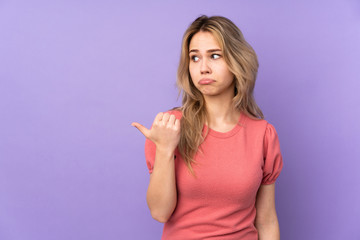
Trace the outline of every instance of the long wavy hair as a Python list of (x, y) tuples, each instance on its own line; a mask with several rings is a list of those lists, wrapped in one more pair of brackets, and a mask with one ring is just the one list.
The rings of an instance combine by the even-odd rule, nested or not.
[(189, 47), (192, 37), (197, 33), (201, 31), (211, 33), (217, 41), (223, 51), (224, 59), (227, 64), (229, 69), (234, 75), (235, 87), (232, 102), (234, 107), (250, 117), (256, 119), (264, 119), (264, 115), (255, 101), (253, 94), (258, 67), (259, 66), (256, 54), (252, 47), (248, 44), (239, 28), (230, 20), (221, 16), (214, 16), (210, 17), (203, 15), (195, 20), (187, 29), (183, 35), (179, 65), (178, 67), (176, 84), (179, 91), (178, 98), (182, 92), (182, 106), (173, 108), (172, 110), (178, 110), (182, 112), (180, 136), (180, 141), (178, 145), (178, 150), (192, 175), (196, 177), (191, 164), (198, 164), (193, 158), (198, 151), (202, 153), (201, 148), (201, 144), (207, 136), (208, 130), (203, 135), (203, 129), (204, 125), (209, 119), (206, 109), (205, 100), (201, 92), (195, 86), (192, 81), (189, 70), (190, 57), (189, 56)]

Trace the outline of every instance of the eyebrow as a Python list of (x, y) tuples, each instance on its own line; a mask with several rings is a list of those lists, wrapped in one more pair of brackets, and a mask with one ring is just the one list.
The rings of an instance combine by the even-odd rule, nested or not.
[[(208, 53), (213, 52), (221, 51), (221, 49), (211, 49), (207, 50)], [(197, 49), (193, 49), (189, 51), (189, 53), (194, 52), (199, 52), (199, 50)]]

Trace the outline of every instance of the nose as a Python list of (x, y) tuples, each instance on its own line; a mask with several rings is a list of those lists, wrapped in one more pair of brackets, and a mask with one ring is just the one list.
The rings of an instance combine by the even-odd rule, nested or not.
[(201, 74), (210, 73), (211, 71), (211, 69), (207, 60), (205, 58), (201, 61), (201, 65), (200, 68)]

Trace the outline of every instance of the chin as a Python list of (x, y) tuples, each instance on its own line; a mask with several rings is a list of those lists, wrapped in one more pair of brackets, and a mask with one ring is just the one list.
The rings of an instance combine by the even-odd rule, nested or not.
[(221, 94), (217, 92), (205, 91), (201, 91), (201, 93), (205, 96), (216, 96)]

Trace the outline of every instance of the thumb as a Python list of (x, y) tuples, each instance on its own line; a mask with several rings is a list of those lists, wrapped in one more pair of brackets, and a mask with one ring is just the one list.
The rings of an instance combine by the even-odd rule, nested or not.
[(139, 123), (135, 122), (134, 121), (131, 125), (135, 127), (147, 138), (149, 137), (149, 134), (150, 130), (146, 128), (146, 127)]

